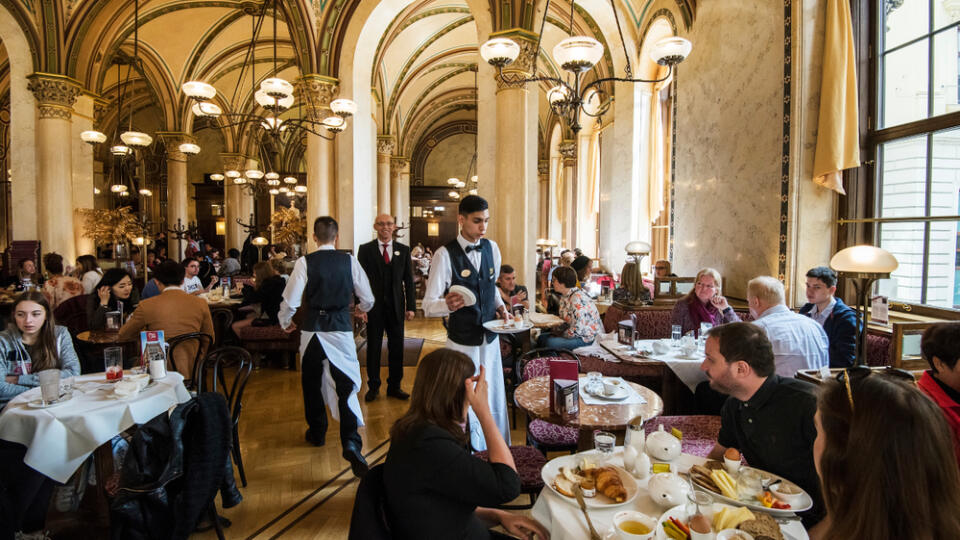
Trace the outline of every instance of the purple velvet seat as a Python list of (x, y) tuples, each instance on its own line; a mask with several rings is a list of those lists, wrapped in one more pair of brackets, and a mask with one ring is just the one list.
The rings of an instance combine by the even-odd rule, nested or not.
[[(561, 451), (575, 452), (579, 441), (579, 431), (575, 428), (560, 425), (537, 419), (528, 419), (527, 428), (527, 442), (540, 452)], [(522, 382), (538, 376), (549, 376), (549, 363), (551, 359), (560, 359), (562, 356), (540, 356), (530, 353), (538, 353), (537, 349), (524, 356), (519, 365), (519, 374)]]
[(867, 333), (867, 339), (866, 364), (869, 366), (884, 366), (891, 365), (890, 350), (891, 340), (889, 336), (877, 334)]
[(682, 452), (702, 457), (706, 457), (714, 447), (720, 430), (721, 421), (720, 416), (694, 415), (687, 416), (660, 416), (651, 420), (644, 425), (648, 434), (657, 430), (659, 425), (663, 425), (666, 432), (675, 427), (682, 432)]
[[(499, 508), (521, 509), (532, 508), (537, 495), (545, 486), (540, 472), (547, 462), (546, 456), (538, 450), (530, 446), (510, 446), (510, 450), (513, 457), (521, 484), (521, 493), (529, 496), (531, 502), (527, 505), (504, 505)], [(474, 456), (487, 461), (489, 457), (488, 451), (474, 452)]]

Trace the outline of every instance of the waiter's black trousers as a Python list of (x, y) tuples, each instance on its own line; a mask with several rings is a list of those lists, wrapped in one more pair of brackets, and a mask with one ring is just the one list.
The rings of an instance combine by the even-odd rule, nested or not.
[(387, 335), (388, 347), (388, 365), (389, 369), (387, 383), (389, 389), (399, 389), (403, 375), (404, 331), (404, 324), (403, 319), (397, 321), (395, 311), (388, 301), (387, 307), (375, 308), (368, 314), (367, 335), (367, 355), (366, 362), (369, 388), (373, 390), (379, 389), (381, 382), (380, 372), (381, 350), (384, 331)]
[(313, 434), (325, 436), (328, 426), (327, 413), (323, 396), (323, 374), (324, 364), (328, 363), (335, 386), (340, 420), (340, 437), (342, 446), (346, 448), (348, 442), (356, 444), (358, 448), (362, 446), (362, 439), (357, 431), (358, 419), (348, 405), (348, 398), (353, 394), (353, 381), (329, 361), (323, 347), (317, 339), (312, 338), (303, 356), (301, 375), (305, 415), (308, 426)]

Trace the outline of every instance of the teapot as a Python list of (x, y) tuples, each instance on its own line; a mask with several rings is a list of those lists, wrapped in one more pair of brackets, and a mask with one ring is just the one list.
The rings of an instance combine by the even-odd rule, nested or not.
[(655, 459), (660, 461), (669, 462), (680, 456), (681, 452), (681, 441), (671, 433), (665, 431), (663, 425), (660, 425), (658, 430), (651, 433), (646, 437), (646, 452)]
[(675, 473), (659, 473), (652, 476), (648, 483), (648, 492), (652, 500), (660, 506), (666, 508), (673, 507), (684, 503), (690, 490), (689, 484), (682, 479)]

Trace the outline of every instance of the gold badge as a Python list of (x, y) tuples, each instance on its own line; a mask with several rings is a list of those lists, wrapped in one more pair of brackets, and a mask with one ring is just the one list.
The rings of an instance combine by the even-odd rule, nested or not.
[(471, 275), (471, 271), (469, 269), (465, 269), (460, 273), (461, 277), (466, 278), (470, 276)]
[(490, 275), (492, 276), (494, 274), (494, 270), (495, 269), (491, 268), (489, 270)]
[(394, 254), (395, 256), (399, 256), (400, 254), (400, 252), (399, 251), (395, 251)]

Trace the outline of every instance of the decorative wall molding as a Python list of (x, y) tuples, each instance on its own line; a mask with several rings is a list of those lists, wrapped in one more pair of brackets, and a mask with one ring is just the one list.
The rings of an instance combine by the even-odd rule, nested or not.
[(396, 145), (396, 139), (392, 136), (386, 135), (382, 135), (377, 137), (377, 151), (379, 155), (391, 156)]
[(64, 76), (52, 74), (36, 73), (29, 77), (27, 88), (33, 93), (38, 102), (39, 115), (41, 119), (59, 119), (70, 120), (72, 115), (72, 108), (81, 92), (81, 86), (79, 82)]
[(792, 0), (784, 0), (784, 30), (783, 113), (780, 207), (780, 229), (778, 247), (778, 271), (777, 278), (784, 283), (786, 279), (788, 248), (788, 229), (790, 210), (790, 175), (791, 153), (791, 120), (792, 72)]
[(477, 124), (475, 120), (461, 120), (442, 125), (421, 138), (411, 154), (410, 167), (410, 185), (424, 185), (424, 167), (431, 151), (444, 139), (461, 134), (477, 134)]

